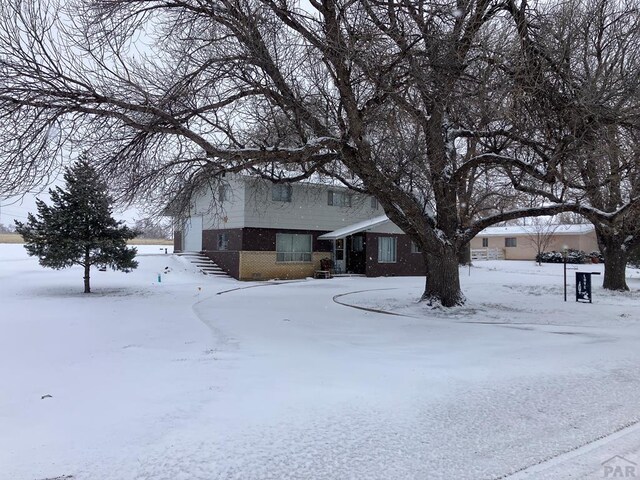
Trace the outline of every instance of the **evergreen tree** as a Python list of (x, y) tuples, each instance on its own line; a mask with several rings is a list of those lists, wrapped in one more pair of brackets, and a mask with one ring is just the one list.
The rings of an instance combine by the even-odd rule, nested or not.
[(36, 202), (38, 212), (36, 216), (29, 213), (27, 223), (16, 221), (16, 231), (25, 239), (25, 247), (29, 255), (38, 257), (41, 266), (56, 269), (60, 269), (76, 265), (84, 266), (84, 293), (90, 293), (90, 267), (96, 265), (126, 272), (136, 269), (138, 263), (134, 260), (136, 249), (127, 247), (127, 240), (134, 238), (137, 233), (112, 217), (112, 199), (108, 193), (106, 185), (85, 157), (81, 157), (77, 162), (64, 171), (65, 189), (58, 187), (49, 190), (52, 206), (47, 205), (39, 199)]

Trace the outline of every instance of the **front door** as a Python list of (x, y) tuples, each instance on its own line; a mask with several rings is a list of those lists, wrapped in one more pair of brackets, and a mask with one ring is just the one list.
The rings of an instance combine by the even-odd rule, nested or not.
[(345, 238), (340, 238), (335, 240), (334, 245), (334, 257), (335, 273), (344, 273), (346, 268), (345, 259)]
[(185, 220), (183, 235), (183, 251), (188, 252), (198, 252), (202, 250), (202, 240), (203, 220), (203, 216), (192, 216)]
[(365, 242), (365, 238), (364, 234), (357, 234), (347, 237), (346, 247), (348, 251), (347, 258), (347, 272), (355, 274), (364, 274), (366, 265)]

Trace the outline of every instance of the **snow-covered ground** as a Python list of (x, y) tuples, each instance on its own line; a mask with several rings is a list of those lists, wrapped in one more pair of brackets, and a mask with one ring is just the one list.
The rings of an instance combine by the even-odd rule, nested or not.
[[(160, 253), (160, 247), (140, 246), (140, 267), (133, 273), (93, 272), (93, 295), (82, 295), (82, 271), (77, 268), (59, 271), (44, 270), (17, 245), (0, 245), (0, 480), (35, 480), (60, 477), (76, 480), (351, 479), (536, 479), (613, 478), (613, 468), (640, 464), (640, 280), (640, 271), (629, 270), (631, 293), (622, 295), (595, 289), (593, 304), (577, 304), (572, 300), (574, 270), (570, 270), (569, 303), (562, 299), (562, 265), (535, 266), (532, 262), (479, 262), (471, 271), (461, 270), (467, 305), (450, 312), (429, 309), (415, 302), (423, 285), (423, 278), (347, 278), (280, 283), (251, 283), (202, 276), (180, 258)], [(344, 304), (398, 313), (391, 315), (352, 308)], [(602, 271), (601, 265), (588, 265), (579, 270)]]

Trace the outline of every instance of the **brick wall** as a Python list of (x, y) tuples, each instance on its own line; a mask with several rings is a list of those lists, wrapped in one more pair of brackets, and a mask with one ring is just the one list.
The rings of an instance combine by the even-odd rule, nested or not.
[(228, 242), (227, 251), (238, 251), (242, 250), (243, 229), (237, 228), (239, 229), (227, 229), (205, 230), (203, 232), (203, 250), (208, 251), (218, 251), (218, 236), (223, 233), (227, 233)]
[[(380, 276), (404, 276), (425, 275), (426, 271), (421, 253), (411, 253), (411, 241), (408, 235), (368, 233), (366, 235), (366, 275), (371, 277)], [(387, 236), (397, 237), (397, 258), (395, 263), (378, 263), (378, 238)]]
[(206, 256), (216, 263), (221, 268), (231, 276), (236, 279), (240, 279), (240, 271), (239, 267), (240, 263), (240, 252), (236, 251), (205, 251)]
[(174, 248), (174, 252), (181, 252), (182, 250), (182, 231), (174, 231), (173, 242)]
[(242, 234), (242, 250), (247, 251), (265, 251), (276, 252), (276, 237), (278, 233), (307, 234), (312, 235), (312, 246), (313, 252), (331, 252), (332, 246), (331, 241), (322, 240), (318, 240), (318, 236), (323, 235), (324, 231), (301, 230), (279, 229), (253, 228), (244, 228)]
[[(292, 230), (249, 228), (241, 229), (236, 229), (203, 230), (203, 249), (208, 256), (232, 277), (243, 280), (268, 279), (278, 278), (285, 279), (305, 278), (313, 275), (315, 271), (319, 269), (320, 259), (330, 257), (332, 246), (330, 241), (318, 240), (318, 236), (325, 232), (301, 230)], [(312, 244), (313, 251), (311, 263), (276, 262), (276, 235), (279, 233), (311, 234), (313, 239)], [(218, 238), (221, 233), (227, 233), (228, 243), (226, 250), (218, 250)]]
[(313, 276), (314, 272), (320, 268), (320, 260), (331, 255), (325, 252), (314, 252), (312, 255), (312, 262), (306, 263), (277, 262), (276, 251), (244, 251), (240, 253), (239, 279), (244, 280), (261, 280), (277, 278), (282, 279), (289, 279), (304, 278)]

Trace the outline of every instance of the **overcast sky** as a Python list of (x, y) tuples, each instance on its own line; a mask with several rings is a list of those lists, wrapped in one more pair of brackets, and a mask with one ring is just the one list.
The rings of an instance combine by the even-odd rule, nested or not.
[[(35, 211), (35, 198), (33, 195), (29, 195), (23, 201), (18, 198), (12, 198), (0, 197), (0, 224), (7, 226), (13, 225), (13, 220), (18, 220), (22, 221), (26, 219), (27, 212), (31, 211)], [(40, 195), (44, 201), (48, 200), (45, 195)]]
[[(48, 188), (41, 193), (36, 194), (36, 192), (26, 194), (23, 198), (17, 197), (8, 198), (6, 197), (0, 197), (0, 224), (7, 226), (13, 226), (15, 220), (22, 221), (26, 220), (28, 212), (36, 213), (35, 198), (39, 198), (49, 204)], [(143, 216), (137, 209), (133, 208), (132, 209), (122, 210), (114, 209), (114, 217), (119, 220), (124, 220), (129, 226), (133, 225), (133, 221)]]

